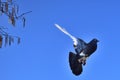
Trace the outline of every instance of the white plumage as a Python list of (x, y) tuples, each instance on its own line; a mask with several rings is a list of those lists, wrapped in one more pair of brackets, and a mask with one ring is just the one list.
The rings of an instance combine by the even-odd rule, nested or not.
[(72, 35), (67, 31), (63, 28), (57, 24), (54, 25), (61, 31), (67, 35), (73, 40), (75, 46), (76, 45), (78, 44), (77, 38)]

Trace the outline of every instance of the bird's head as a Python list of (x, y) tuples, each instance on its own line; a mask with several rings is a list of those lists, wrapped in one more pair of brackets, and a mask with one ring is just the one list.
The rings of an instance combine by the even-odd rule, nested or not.
[(95, 42), (99, 42), (99, 40), (95, 38), (92, 40)]

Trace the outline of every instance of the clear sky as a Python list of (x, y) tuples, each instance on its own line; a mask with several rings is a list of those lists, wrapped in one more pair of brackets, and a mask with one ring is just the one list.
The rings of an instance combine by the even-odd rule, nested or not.
[[(22, 25), (22, 24), (18, 23), (21, 21), (18, 21), (17, 27), (15, 28), (11, 28), (16, 33), (10, 32), (14, 35), (17, 35), (21, 37), (21, 41), (20, 45), (14, 44), (10, 46), (4, 47), (0, 50), (0, 80), (120, 80), (120, 57), (119, 59), (120, 53), (119, 49), (120, 39), (119, 35), (120, 33), (120, 0), (29, 0), (31, 1), (25, 0), (16, 0), (19, 5), (20, 9), (20, 13), (32, 10), (32, 13), (26, 15), (27, 23), (26, 21), (26, 26), (23, 30)], [(68, 61), (68, 55), (69, 51), (74, 51), (73, 47), (73, 43), (71, 39), (60, 31), (53, 25), (56, 23), (63, 27), (73, 35), (82, 39), (87, 42), (94, 38), (97, 38), (100, 42), (98, 43), (98, 47), (95, 53), (88, 58), (87, 63), (83, 68), (83, 73), (79, 76), (77, 76), (73, 75), (70, 69)], [(1, 25), (7, 26), (11, 26), (11, 25), (7, 23), (7, 19), (5, 19), (5, 15), (4, 17), (0, 17)]]

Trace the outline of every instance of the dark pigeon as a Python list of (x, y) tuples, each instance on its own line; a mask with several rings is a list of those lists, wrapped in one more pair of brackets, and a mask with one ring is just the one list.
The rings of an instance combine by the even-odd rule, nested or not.
[(86, 58), (93, 54), (96, 50), (97, 48), (97, 44), (98, 40), (96, 39), (91, 40), (89, 43), (87, 43), (81, 39), (79, 38), (77, 38), (69, 33), (69, 32), (57, 24), (54, 25), (58, 28), (58, 29), (64, 33), (72, 39), (74, 43), (73, 43), (75, 50), (76, 53), (70, 52), (69, 53), (69, 64), (71, 69), (73, 73), (73, 74), (78, 75), (80, 75), (81, 74), (83, 69), (82, 70), (82, 65), (85, 65), (86, 63)]
[[(82, 40), (78, 38), (79, 44), (78, 45), (74, 45), (75, 49), (75, 50), (77, 54), (70, 52), (69, 53), (69, 64), (73, 74), (78, 75), (80, 75), (81, 74), (83, 70), (82, 65), (85, 65), (86, 63), (86, 58), (93, 54), (96, 50), (97, 48), (97, 44), (98, 40), (96, 39), (91, 40), (89, 43), (87, 43)], [(84, 60), (82, 59), (85, 58)]]

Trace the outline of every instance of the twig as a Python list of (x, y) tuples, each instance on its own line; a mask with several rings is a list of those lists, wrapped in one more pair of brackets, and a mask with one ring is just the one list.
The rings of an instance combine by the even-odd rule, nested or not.
[(33, 11), (29, 11), (24, 13), (23, 12), (20, 16), (16, 16), (16, 19), (20, 18), (25, 15), (32, 12)]

